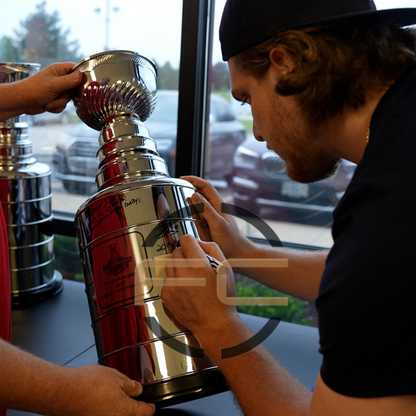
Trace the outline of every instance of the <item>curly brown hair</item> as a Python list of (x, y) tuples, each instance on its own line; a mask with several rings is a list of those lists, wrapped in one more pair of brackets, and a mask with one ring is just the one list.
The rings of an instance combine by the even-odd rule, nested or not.
[(389, 86), (409, 67), (416, 64), (416, 29), (401, 29), (386, 23), (366, 21), (366, 24), (340, 24), (336, 26), (320, 26), (304, 29), (281, 32), (271, 39), (255, 47), (249, 49), (235, 56), (235, 63), (238, 70), (246, 72), (258, 78), (263, 78), (270, 66), (269, 52), (273, 47), (280, 46), (289, 51), (295, 62), (295, 69), (278, 81), (275, 88), (277, 93), (284, 96), (297, 95), (305, 117), (311, 121), (317, 121), (326, 117), (341, 113), (345, 105), (357, 108), (365, 104), (367, 91), (376, 91)]

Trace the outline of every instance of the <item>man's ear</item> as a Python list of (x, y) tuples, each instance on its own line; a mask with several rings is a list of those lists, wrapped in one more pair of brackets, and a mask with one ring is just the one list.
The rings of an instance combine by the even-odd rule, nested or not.
[(271, 63), (274, 68), (280, 73), (284, 75), (291, 72), (295, 68), (295, 64), (289, 52), (285, 48), (281, 47), (275, 47), (270, 50), (269, 57)]

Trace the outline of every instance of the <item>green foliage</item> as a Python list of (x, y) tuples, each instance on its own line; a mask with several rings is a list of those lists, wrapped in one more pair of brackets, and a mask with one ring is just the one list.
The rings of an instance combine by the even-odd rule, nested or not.
[(252, 118), (248, 118), (250, 119), (241, 119), (239, 120), (244, 126), (247, 131), (252, 131), (253, 127), (253, 122)]
[(212, 90), (216, 92), (225, 91), (229, 92), (230, 88), (230, 77), (229, 73), (228, 66), (225, 62), (217, 62), (212, 68)]
[(257, 282), (250, 280), (245, 276), (243, 280), (236, 283), (237, 297), (288, 297), (288, 306), (257, 306), (259, 305), (241, 306), (237, 307), (238, 312), (264, 317), (282, 317), (282, 321), (289, 322), (310, 326), (312, 322), (312, 320), (309, 313), (308, 302), (304, 301), (269, 288)]
[(78, 243), (76, 238), (62, 235), (54, 235), (54, 253), (55, 255), (54, 268), (60, 272), (67, 279), (71, 280), (84, 281), (81, 262), (79, 255), (79, 250)]
[(170, 62), (166, 62), (163, 66), (158, 65), (155, 61), (158, 71), (158, 79), (157, 83), (160, 90), (164, 89), (169, 90), (178, 90), (179, 84), (179, 69), (173, 68)]
[(3, 36), (0, 40), (0, 56), (2, 61), (5, 62), (15, 62), (19, 61), (19, 56), (17, 48), (14, 45), (12, 38), (5, 36)]
[(35, 13), (30, 13), (26, 19), (20, 22), (21, 27), (15, 30), (15, 38), (8, 37), (4, 37), (0, 43), (0, 59), (4, 61), (25, 62), (37, 62), (44, 66), (46, 66), (53, 62), (73, 61), (78, 62), (83, 58), (79, 53), (79, 45), (78, 41), (69, 41), (70, 29), (63, 30), (61, 26), (61, 22), (58, 11), (48, 14), (46, 10), (46, 2), (44, 1), (37, 5)]

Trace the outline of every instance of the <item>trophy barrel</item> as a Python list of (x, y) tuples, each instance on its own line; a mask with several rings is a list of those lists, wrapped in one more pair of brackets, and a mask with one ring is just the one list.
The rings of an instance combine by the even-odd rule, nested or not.
[(189, 182), (169, 177), (166, 163), (157, 153), (157, 144), (151, 137), (144, 123), (156, 105), (156, 69), (153, 63), (140, 55), (126, 51), (110, 51), (94, 55), (77, 64), (74, 69), (82, 72), (84, 79), (83, 85), (73, 93), (78, 115), (86, 124), (100, 131), (98, 156), (99, 166), (96, 179), (99, 190), (80, 207), (76, 215), (75, 222), (99, 363), (115, 368), (143, 385), (143, 393), (137, 399), (155, 403), (160, 408), (229, 390), (228, 385), (218, 369), (203, 352), (193, 334), (174, 319), (164, 307), (160, 294), (161, 287), (156, 283), (164, 269), (151, 263), (165, 258), (178, 246), (180, 237), (186, 234), (198, 235), (188, 200), (195, 190)]

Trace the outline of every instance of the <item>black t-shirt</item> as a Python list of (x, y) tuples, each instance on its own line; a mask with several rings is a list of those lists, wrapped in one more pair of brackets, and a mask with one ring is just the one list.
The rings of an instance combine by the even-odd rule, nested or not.
[(329, 254), (316, 303), (319, 315), (320, 341), (323, 358), (321, 375), (325, 383), (336, 392), (349, 396), (364, 397), (416, 394), (416, 66), (405, 72), (382, 98), (372, 118), (370, 129), (370, 140), (363, 157), (345, 194), (334, 213), (333, 237), (334, 245)]

